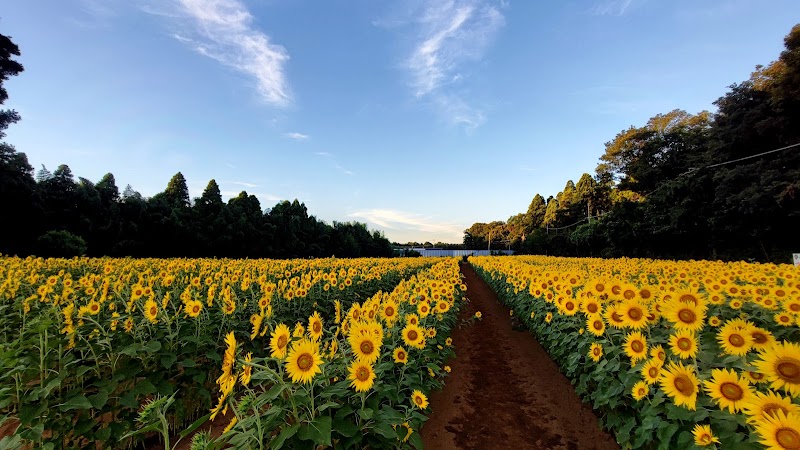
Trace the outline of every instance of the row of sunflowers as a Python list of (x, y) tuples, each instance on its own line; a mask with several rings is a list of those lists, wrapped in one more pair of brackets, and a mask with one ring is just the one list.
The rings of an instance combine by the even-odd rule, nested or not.
[(496, 258), (486, 257), (470, 259), (483, 278), (490, 283), (514, 316), (532, 332), (572, 382), (578, 394), (596, 410), (604, 426), (615, 434), (622, 448), (638, 449), (707, 448), (742, 449), (800, 449), (800, 329), (800, 271), (789, 265), (629, 259), (588, 259), (529, 256)]
[[(119, 259), (101, 258), (49, 259), (0, 257), (0, 431), (1, 444), (13, 448), (27, 443), (35, 448), (121, 447), (135, 445), (152, 433), (131, 437), (148, 414), (169, 399), (170, 408), (161, 415), (162, 431), (168, 435), (202, 424), (217, 403), (218, 380), (231, 356), (230, 342), (237, 340), (237, 349), (260, 356), (269, 351), (271, 338), (281, 324), (292, 327), (295, 336), (317, 336), (319, 324), (334, 325), (335, 318), (381, 293), (392, 292), (399, 283), (432, 268), (437, 261), (431, 258), (401, 259), (309, 260)], [(320, 322), (307, 322), (315, 316)]]

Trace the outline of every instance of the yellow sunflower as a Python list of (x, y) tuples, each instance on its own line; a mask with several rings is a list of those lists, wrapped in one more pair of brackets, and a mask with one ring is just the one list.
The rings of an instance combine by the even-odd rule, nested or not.
[(624, 328), (625, 324), (625, 317), (622, 312), (622, 308), (620, 304), (616, 304), (614, 305), (608, 305), (605, 310), (604, 317), (609, 325), (615, 328), (619, 329)]
[(768, 349), (759, 354), (760, 359), (755, 361), (754, 364), (759, 372), (765, 375), (771, 384), (771, 389), (782, 389), (793, 397), (800, 396), (800, 345), (791, 342), (783, 341), (784, 342), (774, 344)]
[(630, 328), (638, 330), (647, 326), (648, 321), (647, 317), (649, 313), (648, 308), (637, 299), (633, 298), (625, 301), (619, 309), (624, 321), (624, 326)]
[(394, 362), (397, 363), (402, 364), (406, 364), (408, 360), (408, 355), (406, 351), (403, 347), (398, 347), (394, 349), (393, 354)]
[(553, 318), (553, 314), (550, 312), (548, 312), (545, 317), (545, 322), (549, 324), (552, 320)]
[(185, 313), (190, 317), (195, 318), (199, 316), (203, 309), (203, 305), (202, 302), (195, 300), (190, 300), (185, 302), (184, 309)]
[(744, 377), (740, 378), (736, 372), (732, 370), (720, 369), (713, 369), (711, 379), (704, 381), (704, 386), (710, 397), (716, 400), (721, 410), (726, 408), (731, 414), (739, 412), (752, 394), (748, 380)]
[(374, 363), (380, 355), (381, 342), (376, 339), (375, 336), (370, 333), (357, 333), (351, 332), (348, 340), (355, 356), (359, 360), (370, 363)]
[(581, 304), (581, 309), (584, 313), (589, 314), (599, 314), (602, 312), (600, 302), (595, 298), (585, 298)]
[(650, 349), (650, 356), (655, 359), (659, 361), (662, 366), (666, 360), (666, 353), (662, 345), (658, 344), (660, 345), (655, 346)]
[(694, 439), (695, 444), (698, 446), (706, 446), (711, 445), (715, 443), (720, 443), (719, 439), (713, 435), (710, 425), (703, 425), (697, 424), (692, 432)]
[(720, 330), (717, 335), (717, 339), (720, 344), (722, 349), (726, 354), (740, 356), (745, 356), (752, 347), (752, 338), (749, 332), (740, 328), (732, 321), (728, 321)]
[(310, 383), (316, 374), (321, 373), (320, 367), (323, 363), (322, 359), (319, 353), (319, 346), (315, 343), (307, 339), (302, 339), (291, 346), (286, 361), (286, 373), (290, 376), (293, 383)]
[(769, 449), (794, 450), (800, 448), (800, 415), (792, 414), (785, 414), (780, 410), (776, 410), (772, 415), (766, 416), (758, 420), (755, 424), (756, 431), (762, 438), (761, 443)]
[(412, 400), (413, 404), (423, 410), (427, 408), (428, 404), (428, 400), (426, 396), (419, 390), (414, 390), (412, 393)]
[(624, 348), (626, 354), (634, 364), (638, 360), (647, 358), (647, 347), (646, 338), (639, 332), (633, 332), (628, 334), (625, 341)]
[(636, 401), (640, 401), (648, 395), (649, 391), (649, 386), (647, 382), (643, 381), (638, 381), (633, 387), (631, 392), (633, 397)]
[(681, 363), (671, 363), (669, 366), (663, 369), (659, 383), (663, 391), (672, 399), (676, 406), (684, 406), (688, 409), (692, 410), (696, 410), (696, 401), (699, 388), (699, 382), (694, 370), (694, 366), (685, 366)]
[(319, 341), (322, 336), (323, 332), (323, 322), (319, 312), (315, 311), (313, 315), (309, 317), (308, 329), (308, 333), (314, 341)]
[(700, 330), (703, 326), (705, 318), (705, 307), (696, 304), (691, 302), (681, 302), (672, 300), (665, 312), (665, 316), (669, 321), (673, 323), (675, 328), (684, 330), (695, 331)]
[(381, 307), (381, 316), (387, 324), (389, 327), (398, 319), (399, 315), (398, 307), (397, 303), (393, 300), (387, 300)]
[(291, 338), (291, 334), (287, 325), (280, 323), (271, 334), (270, 339), (270, 348), (272, 357), (280, 360), (286, 357), (288, 345)]
[(743, 412), (748, 418), (748, 422), (753, 423), (767, 416), (774, 416), (775, 411), (781, 411), (786, 415), (791, 414), (800, 415), (800, 406), (793, 403), (790, 397), (784, 397), (771, 390), (767, 393), (755, 392), (748, 401), (743, 404)]
[(355, 360), (350, 366), (348, 379), (352, 381), (350, 385), (355, 389), (356, 392), (366, 392), (373, 387), (375, 378), (375, 373), (371, 364), (363, 360)]
[(150, 299), (145, 303), (144, 311), (145, 317), (152, 323), (157, 323), (158, 305), (154, 300)]
[(669, 337), (669, 341), (671, 352), (682, 359), (693, 358), (697, 357), (698, 347), (698, 342), (694, 332), (686, 330), (678, 330), (677, 332)]
[(424, 332), (419, 326), (408, 324), (402, 331), (402, 338), (404, 342), (407, 346), (413, 347), (419, 349), (423, 349), (425, 346), (425, 338)]
[(603, 348), (601, 344), (597, 343), (592, 343), (590, 349), (588, 353), (588, 355), (593, 361), (598, 362), (602, 356), (603, 354)]
[(590, 332), (596, 336), (601, 336), (605, 331), (605, 324), (600, 314), (592, 314), (587, 317), (586, 325), (586, 329)]
[(641, 373), (645, 381), (649, 384), (656, 384), (660, 378), (663, 362), (654, 358), (647, 361), (643, 367)]
[(775, 339), (772, 333), (762, 328), (753, 326), (749, 329), (749, 333), (752, 339), (752, 347), (757, 351), (764, 350), (770, 347), (775, 343)]

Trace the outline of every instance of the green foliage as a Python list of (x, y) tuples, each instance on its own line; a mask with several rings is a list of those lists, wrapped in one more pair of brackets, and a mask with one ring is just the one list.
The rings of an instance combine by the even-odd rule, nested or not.
[(80, 256), (85, 254), (87, 249), (86, 243), (82, 238), (64, 230), (50, 230), (37, 239), (38, 254), (47, 257), (67, 257)]

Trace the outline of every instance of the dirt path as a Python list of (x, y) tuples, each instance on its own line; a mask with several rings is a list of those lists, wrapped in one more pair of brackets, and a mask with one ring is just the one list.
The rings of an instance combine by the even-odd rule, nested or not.
[(463, 317), (468, 317), (481, 310), (483, 319), (473, 325), (454, 331), (453, 336), (457, 357), (450, 362), (452, 372), (443, 391), (431, 395), (431, 416), (420, 432), (426, 449), (543, 449), (594, 450), (620, 449), (613, 438), (599, 428), (597, 420), (590, 407), (582, 404), (568, 380), (559, 371), (556, 365), (528, 331), (513, 331), (508, 308), (500, 304), (494, 292), (474, 271), (470, 265), (462, 265), (462, 273), (466, 276), (467, 296), (470, 300)]

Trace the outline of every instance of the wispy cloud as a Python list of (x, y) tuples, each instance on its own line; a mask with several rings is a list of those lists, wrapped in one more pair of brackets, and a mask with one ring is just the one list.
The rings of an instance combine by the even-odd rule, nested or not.
[(461, 240), (463, 236), (463, 228), (452, 223), (437, 221), (432, 218), (417, 214), (389, 209), (370, 209), (351, 213), (349, 217), (365, 220), (367, 222), (389, 230), (402, 231), (410, 231), (428, 234), (435, 234), (445, 239), (457, 242)]
[(314, 152), (314, 155), (319, 156), (326, 159), (330, 161), (333, 167), (340, 172), (346, 175), (351, 176), (355, 174), (351, 170), (347, 169), (337, 162), (335, 158), (331, 153), (322, 151), (320, 152)]
[(450, 123), (472, 128), (479, 126), (485, 122), (485, 114), (478, 108), (466, 102), (457, 87), (467, 79), (462, 71), (468, 69), (467, 65), (481, 60), (498, 29), (504, 25), (505, 20), (501, 10), (503, 3), (490, 0), (436, 0), (425, 3), (425, 7), (416, 12), (411, 22), (414, 28), (414, 46), (404, 65), (411, 75), (411, 84), (416, 98), (429, 100)]
[(255, 188), (260, 186), (257, 184), (241, 181), (231, 181), (227, 183), (242, 186), (249, 188)]
[(297, 132), (292, 132), (290, 133), (285, 133), (284, 136), (296, 140), (306, 140), (310, 138), (310, 136), (308, 135)]
[(632, 4), (633, 0), (602, 0), (591, 8), (589, 12), (595, 15), (605, 15), (620, 16), (624, 14)]
[(266, 102), (283, 107), (291, 102), (291, 96), (285, 79), (284, 66), (289, 57), (284, 47), (271, 43), (269, 36), (251, 26), (254, 18), (240, 0), (174, 0), (175, 12), (164, 9), (164, 3), (153, 3), (145, 4), (140, 8), (145, 12), (167, 18), (174, 21), (176, 25), (187, 29), (187, 33), (173, 33), (174, 38), (190, 46), (197, 52), (253, 78), (260, 95)]

